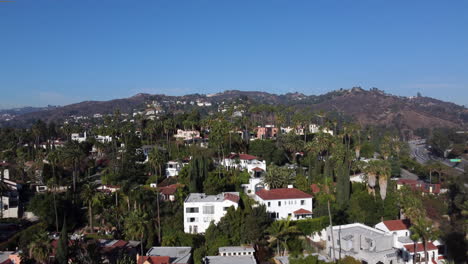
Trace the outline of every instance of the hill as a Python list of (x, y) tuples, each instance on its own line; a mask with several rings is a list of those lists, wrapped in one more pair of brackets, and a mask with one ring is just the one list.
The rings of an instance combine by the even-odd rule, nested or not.
[[(240, 98), (248, 98), (251, 103), (262, 104), (287, 105), (294, 108), (298, 111), (307, 110), (320, 110), (328, 112), (337, 112), (350, 117), (362, 125), (381, 125), (413, 130), (419, 128), (448, 127), (466, 127), (468, 120), (468, 109), (462, 106), (428, 97), (405, 97), (388, 94), (375, 88), (368, 90), (357, 88), (336, 90), (322, 95), (306, 95), (299, 93), (290, 93), (279, 95), (265, 92), (229, 90), (220, 93), (207, 95), (199, 94), (194, 94), (182, 96), (175, 96), (140, 94), (128, 98), (105, 101), (87, 101), (60, 107), (52, 107), (16, 114), (9, 117), (9, 121), (1, 121), (2, 126), (25, 126), (40, 118), (47, 122), (65, 120), (71, 116), (87, 116), (91, 117), (95, 114), (111, 114), (116, 110), (125, 113), (132, 113), (146, 108), (146, 104), (153, 102), (162, 103), (167, 110), (174, 111), (189, 107), (201, 101), (212, 103), (212, 108), (224, 102), (234, 101)], [(184, 102), (184, 107), (180, 106), (179, 102)]]

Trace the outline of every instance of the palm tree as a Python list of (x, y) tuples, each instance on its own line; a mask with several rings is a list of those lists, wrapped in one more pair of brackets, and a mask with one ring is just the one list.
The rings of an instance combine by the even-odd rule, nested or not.
[(83, 200), (84, 203), (88, 204), (88, 209), (89, 223), (91, 232), (94, 232), (93, 219), (93, 206), (96, 206), (100, 204), (103, 198), (103, 194), (102, 193), (97, 191), (97, 185), (93, 183), (89, 183), (84, 185), (80, 195)]
[(364, 168), (363, 168), (366, 174), (367, 178), (368, 188), (368, 192), (373, 194), (375, 197), (375, 188), (377, 177), (379, 171), (379, 167), (377, 161), (373, 160), (371, 160), (366, 164)]
[(270, 244), (273, 246), (276, 242), (277, 250), (277, 255), (280, 255), (280, 245), (282, 245), (283, 249), (287, 249), (287, 240), (293, 235), (299, 234), (300, 233), (297, 228), (296, 226), (291, 225), (291, 221), (289, 216), (287, 220), (280, 220), (273, 222), (267, 230), (269, 234), (271, 239)]
[[(434, 229), (431, 221), (423, 215), (421, 215), (414, 221), (412, 221), (412, 225), (410, 229), (411, 233), (411, 239), (416, 242), (420, 240), (422, 240), (424, 251), (424, 255), (425, 263), (427, 264), (428, 262), (429, 257), (427, 251), (427, 243), (435, 239), (437, 239), (438, 235), (436, 230)], [(417, 254), (416, 249), (414, 253), (415, 255)]]
[(29, 245), (29, 258), (33, 259), (39, 263), (40, 263), (44, 264), (49, 262), (49, 258), (51, 253), (52, 253), (52, 247), (50, 243), (50, 239), (48, 237), (47, 233), (40, 233), (34, 237), (34, 239)]
[(264, 174), (263, 179), (264, 184), (266, 184), (269, 188), (273, 189), (278, 188), (283, 188), (288, 187), (286, 186), (294, 181), (294, 172), (288, 169), (289, 168), (279, 167), (275, 165), (269, 165), (268, 168), (267, 172)]
[(379, 174), (379, 183), (380, 193), (382, 200), (385, 200), (386, 196), (387, 188), (388, 184), (388, 180), (391, 175), (391, 166), (389, 162), (387, 161), (380, 161)]
[(80, 148), (78, 144), (74, 143), (65, 149), (63, 154), (65, 159), (72, 163), (73, 169), (73, 191), (75, 194), (76, 190), (76, 184), (79, 171), (78, 171), (81, 160), (84, 156), (84, 154)]
[(57, 185), (54, 177), (50, 179), (49, 180), (47, 183), (48, 189), (51, 190), (53, 197), (54, 208), (55, 218), (56, 232), (58, 233), (59, 228), (58, 223), (58, 214), (56, 196), (56, 187)]
[(153, 148), (149, 154), (149, 158), (148, 161), (151, 167), (153, 167), (154, 171), (154, 173), (159, 175), (161, 178), (162, 176), (162, 168), (164, 165), (166, 161), (166, 158), (163, 152), (162, 152), (157, 146)]
[(134, 211), (129, 214), (125, 220), (125, 231), (127, 236), (131, 239), (139, 239), (141, 244), (141, 255), (143, 255), (143, 249), (144, 251), (143, 243), (143, 239), (148, 229), (147, 225), (149, 221), (149, 218), (147, 214), (143, 212), (138, 211)]

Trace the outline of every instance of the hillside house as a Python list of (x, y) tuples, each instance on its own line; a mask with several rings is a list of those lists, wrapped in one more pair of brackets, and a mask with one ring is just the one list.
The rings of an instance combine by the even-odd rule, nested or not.
[(173, 136), (177, 139), (181, 139), (185, 141), (186, 140), (192, 140), (196, 138), (200, 138), (200, 132), (196, 130), (184, 130), (178, 129), (177, 132), (178, 133)]
[(221, 163), (225, 168), (232, 169), (247, 170), (247, 172), (251, 174), (251, 176), (256, 178), (261, 177), (261, 174), (266, 171), (266, 162), (255, 156), (247, 154), (241, 154), (231, 153), (230, 155), (224, 158)]
[(265, 189), (260, 190), (255, 193), (255, 200), (260, 204), (265, 205), (267, 211), (272, 219), (278, 220), (281, 219), (286, 219), (289, 217), (293, 220), (308, 218), (311, 218), (313, 214), (313, 196), (295, 188), (288, 186), (288, 188), (283, 188), (267, 190)]
[(255, 129), (256, 133), (256, 139), (274, 139), (278, 136), (279, 130), (280, 129), (276, 127), (273, 125), (267, 125), (263, 127), (260, 127), (260, 126)]
[(216, 224), (225, 214), (228, 209), (232, 206), (237, 209), (240, 197), (238, 192), (226, 192), (216, 195), (207, 195), (203, 193), (192, 193), (184, 200), (184, 232), (193, 234), (204, 233), (212, 221)]
[(431, 184), (420, 180), (404, 179), (400, 179), (398, 180), (397, 181), (397, 188), (398, 190), (402, 188), (404, 186), (408, 186), (412, 189), (415, 190), (419, 190), (424, 194), (433, 194), (437, 195), (445, 191), (441, 189), (441, 185), (439, 184)]

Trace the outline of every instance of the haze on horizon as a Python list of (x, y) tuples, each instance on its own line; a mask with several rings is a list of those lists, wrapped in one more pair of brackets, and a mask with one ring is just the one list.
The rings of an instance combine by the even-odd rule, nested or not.
[(0, 109), (22, 106), (64, 105), (87, 100), (105, 100), (127, 97), (140, 93), (179, 95), (197, 93), (215, 93), (230, 89), (264, 91), (274, 93), (300, 92), (308, 95), (357, 86), (365, 88), (376, 87), (392, 94), (410, 96), (416, 93), (468, 106), (468, 1), (379, 1), (363, 0), (349, 1), (329, 0), (307, 1), (214, 1), (125, 1), (115, 0), (51, 1), (18, 0), (0, 4), (0, 58)]

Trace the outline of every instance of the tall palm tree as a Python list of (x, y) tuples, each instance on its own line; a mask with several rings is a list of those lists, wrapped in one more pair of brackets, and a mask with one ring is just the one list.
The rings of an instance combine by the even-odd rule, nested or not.
[(125, 220), (125, 231), (127, 236), (131, 239), (139, 239), (141, 244), (141, 255), (143, 255), (144, 246), (143, 245), (143, 240), (144, 236), (148, 230), (148, 226), (147, 225), (149, 221), (149, 218), (147, 214), (143, 212), (138, 211), (134, 211), (129, 214)]
[(73, 168), (73, 191), (75, 194), (76, 190), (76, 184), (79, 171), (79, 166), (82, 159), (85, 155), (77, 143), (73, 143), (65, 149), (63, 154), (65, 159), (69, 161), (72, 164)]
[(154, 169), (154, 173), (162, 177), (162, 168), (164, 165), (166, 161), (166, 158), (163, 152), (157, 147), (157, 146), (153, 148), (149, 154), (149, 156), (148, 161), (150, 166)]
[(29, 258), (33, 259), (39, 263), (45, 264), (49, 262), (49, 258), (51, 253), (52, 253), (52, 247), (50, 243), (50, 239), (48, 238), (48, 234), (44, 232), (36, 235), (33, 240), (29, 245)]
[(84, 200), (82, 201), (88, 205), (88, 209), (89, 223), (91, 232), (94, 232), (93, 219), (93, 206), (97, 206), (101, 203), (104, 198), (102, 193), (97, 191), (97, 185), (93, 183), (88, 183), (83, 186), (80, 196)]

